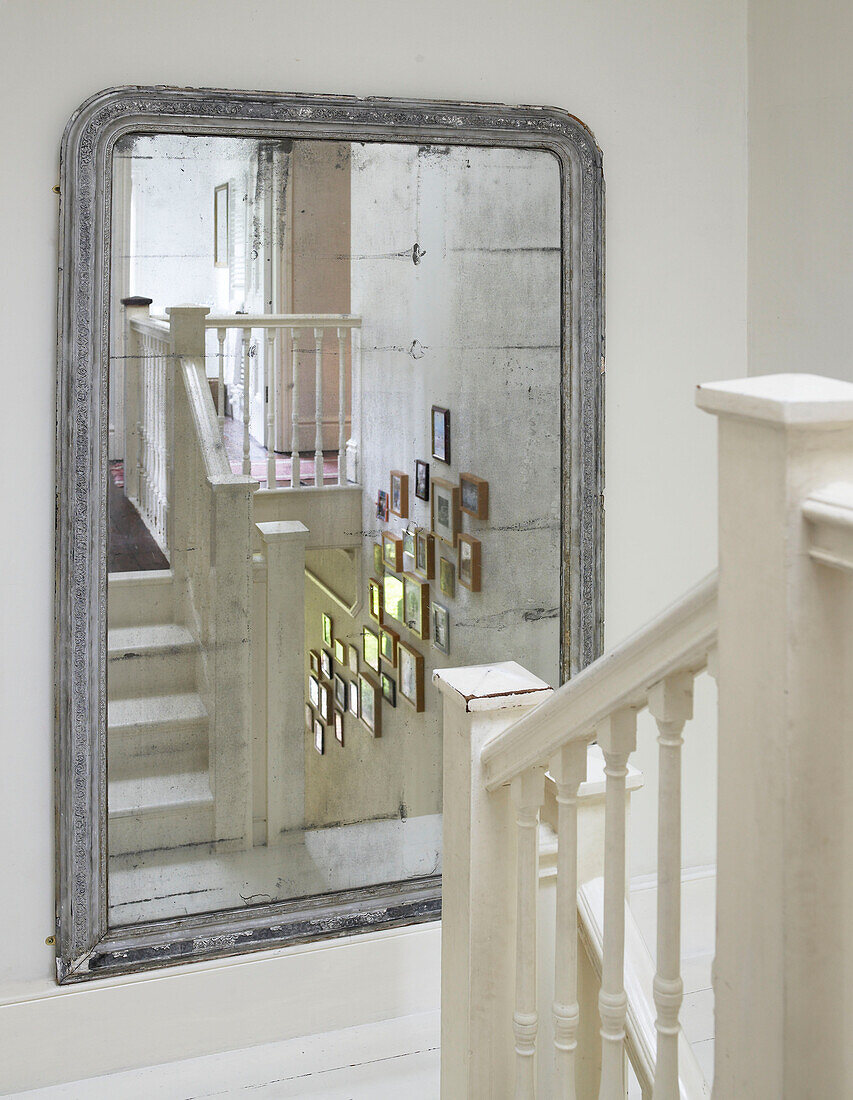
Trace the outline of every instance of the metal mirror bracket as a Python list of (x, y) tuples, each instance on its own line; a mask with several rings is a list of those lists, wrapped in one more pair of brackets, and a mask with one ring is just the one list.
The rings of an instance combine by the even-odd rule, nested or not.
[(590, 131), (574, 117), (556, 108), (191, 89), (124, 87), (101, 92), (84, 103), (67, 124), (61, 150), (61, 220), (58, 329), (56, 604), (57, 976), (64, 983), (433, 919), (440, 915), (440, 876), (236, 911), (191, 916), (110, 930), (107, 923), (106, 772), (106, 545), (107, 405), (111, 167), (114, 142), (127, 133), (167, 133), (497, 146), (550, 150), (561, 165), (562, 241), (562, 598), (561, 663), (564, 677), (580, 669), (600, 653), (603, 597), (602, 551), (603, 429), (603, 183), (601, 154)]

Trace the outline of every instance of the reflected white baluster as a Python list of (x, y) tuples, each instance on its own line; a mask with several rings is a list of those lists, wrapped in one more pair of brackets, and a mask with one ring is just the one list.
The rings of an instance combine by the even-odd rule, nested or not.
[(555, 997), (553, 1004), (555, 1076), (555, 1097), (561, 1100), (576, 1100), (575, 1063), (579, 1017), (577, 990), (577, 858), (578, 846), (577, 823), (577, 795), (579, 787), (586, 777), (587, 742), (574, 742), (565, 746), (551, 762), (549, 770), (556, 784), (558, 813), (557, 823), (558, 843), (556, 892)]
[(324, 330), (320, 328), (314, 328), (315, 344), (315, 443), (314, 466), (314, 480), (315, 488), (322, 488), (324, 484), (323, 471), (323, 372), (322, 353)]
[(339, 422), (338, 447), (338, 485), (345, 485), (347, 480), (346, 437), (345, 431), (346, 413), (346, 381), (345, 358), (345, 341), (349, 331), (345, 328), (337, 328), (339, 355), (339, 376), (338, 380), (339, 400), (338, 418)]
[(614, 713), (597, 727), (596, 736), (605, 758), (606, 791), (605, 796), (605, 836), (603, 958), (599, 1005), (601, 1020), (602, 1056), (599, 1100), (624, 1100), (626, 1093), (624, 1043), (627, 1002), (624, 986), (625, 898), (626, 884), (626, 806), (625, 795), (628, 758), (636, 747), (636, 710), (625, 708)]
[(654, 998), (656, 1007), (657, 1055), (652, 1100), (679, 1100), (678, 1061), (679, 1010), (684, 996), (680, 967), (681, 846), (681, 751), (684, 723), (692, 717), (694, 680), (690, 672), (669, 676), (649, 691), (649, 710), (657, 722), (659, 734), (657, 941), (657, 969), (654, 981)]
[(538, 1024), (536, 989), (537, 900), (538, 888), (538, 815), (544, 796), (544, 768), (533, 767), (511, 781), (511, 798), (515, 809), (517, 832), (517, 895), (515, 1008), (513, 1018), (516, 1058), (515, 1100), (534, 1100), (536, 1093), (536, 1079), (535, 1059)]
[(137, 353), (139, 360), (137, 367), (138, 378), (136, 440), (136, 497), (137, 503), (141, 508), (144, 492), (144, 449), (145, 445), (144, 408), (145, 343), (145, 334), (139, 334), (137, 342)]
[(251, 407), (250, 355), (251, 329), (245, 327), (242, 331), (243, 392), (243, 445), (242, 472), (245, 476), (251, 473), (250, 447), (250, 415)]
[(299, 397), (298, 346), (300, 330), (292, 328), (291, 333), (292, 370), (291, 419), (291, 484), (292, 488), (298, 488), (300, 484), (299, 422), (298, 401)]
[(218, 353), (218, 379), (217, 402), (217, 412), (221, 432), (224, 424), (225, 392), (224, 370), (225, 358), (225, 344), (227, 333), (227, 329), (221, 327), (217, 329)]
[(266, 351), (265, 362), (267, 413), (267, 447), (268, 451), (267, 470), (267, 488), (276, 488), (275, 418), (275, 386), (277, 371), (276, 341), (277, 330), (269, 327), (266, 331)]

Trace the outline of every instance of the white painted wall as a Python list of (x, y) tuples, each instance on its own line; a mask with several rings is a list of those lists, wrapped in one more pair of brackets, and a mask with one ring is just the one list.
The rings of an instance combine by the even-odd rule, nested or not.
[(850, 305), (853, 298), (853, 221), (851, 217), (850, 179), (853, 172), (853, 6), (840, 0), (817, 0), (805, 6), (794, 0), (749, 0), (750, 175), (749, 180), (749, 373), (804, 371), (853, 380), (853, 327), (850, 323)]
[[(233, 4), (211, 0), (203, 7), (174, 0), (152, 0), (144, 10), (124, 0), (10, 2), (3, 5), (2, 237), (7, 262), (0, 271), (0, 296), (6, 333), (27, 333), (27, 342), (6, 339), (1, 389), (9, 411), (2, 439), (5, 534), (0, 551), (3, 621), (0, 654), (3, 699), (0, 831), (15, 842), (5, 850), (0, 929), (0, 997), (32, 997), (49, 988), (53, 951), (43, 944), (53, 924), (52, 656), (54, 343), (58, 145), (66, 119), (82, 100), (105, 86), (137, 82), (546, 103), (568, 108), (591, 126), (604, 152), (607, 187), (607, 636), (612, 644), (713, 566), (715, 555), (714, 426), (692, 409), (695, 382), (745, 373), (746, 183), (745, 0), (654, 0), (638, 6), (615, 0), (543, 0), (530, 7), (513, 0), (435, 0), (410, 6), (403, 21), (396, 0), (307, 6), (294, 0), (259, 0), (241, 14), (240, 40), (253, 48), (234, 49)], [(71, 1067), (54, 1064), (37, 1021), (30, 1032), (16, 1032), (13, 1041), (39, 1051), (32, 1082), (71, 1074)], [(186, 1053), (195, 1053), (207, 1016), (181, 1029)], [(149, 1017), (170, 1004), (170, 981), (161, 981), (162, 997), (144, 1010)], [(363, 983), (359, 1006), (376, 1013), (378, 993)], [(282, 1005), (279, 1021), (283, 1035), (303, 1007)], [(163, 1049), (152, 1039), (143, 1058), (157, 1061)], [(79, 991), (56, 994), (84, 1010)], [(341, 989), (318, 981), (333, 1003)], [(235, 1019), (245, 1006), (232, 999)]]

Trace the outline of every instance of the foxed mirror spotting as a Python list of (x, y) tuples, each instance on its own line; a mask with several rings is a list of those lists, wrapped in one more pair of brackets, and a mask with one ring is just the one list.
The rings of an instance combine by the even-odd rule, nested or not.
[[(97, 94), (74, 113), (62, 142), (57, 429), (57, 971), (60, 982), (80, 980), (435, 918), (441, 913), (441, 708), (431, 677), (437, 666), (486, 663), (514, 652), (538, 675), (555, 684), (597, 656), (601, 629), (602, 181), (600, 152), (585, 126), (559, 109), (159, 88), (121, 88)], [(436, 534), (440, 559), (455, 557), (459, 533), (479, 539), (489, 571), (479, 592), (450, 582), (449, 563), (415, 577), (413, 556), (396, 552), (408, 525)], [(384, 617), (399, 634), (394, 707), (378, 680), (389, 641), (369, 628), (368, 585), (385, 531), (393, 558), (382, 579)], [(438, 592), (454, 622), (452, 659), (429, 641), (429, 608)], [(465, 488), (471, 470), (490, 477), (488, 512)], [(355, 831), (367, 828), (372, 842), (353, 847)]]

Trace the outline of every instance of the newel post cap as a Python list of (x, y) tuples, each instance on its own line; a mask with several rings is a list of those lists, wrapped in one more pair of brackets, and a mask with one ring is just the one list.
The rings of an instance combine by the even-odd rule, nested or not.
[(545, 682), (514, 661), (493, 664), (439, 669), (433, 673), (433, 682), (446, 698), (454, 702), (466, 712), (495, 710), (530, 706), (543, 701), (553, 693), (553, 689)]
[(829, 429), (853, 425), (853, 384), (831, 377), (809, 374), (777, 374), (741, 378), (729, 381), (700, 384), (696, 390), (696, 404), (700, 409), (718, 416), (761, 422), (784, 429), (795, 428)]
[(310, 533), (308, 527), (300, 521), (270, 521), (268, 522), (260, 522), (256, 524), (263, 540), (267, 544), (290, 542), (306, 542)]

